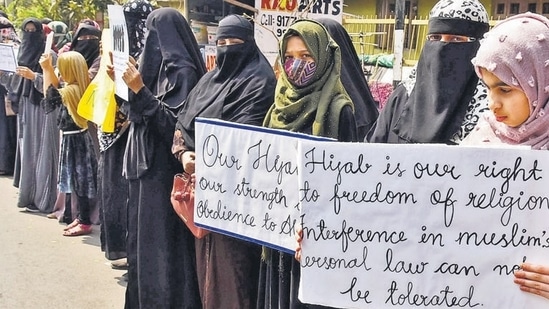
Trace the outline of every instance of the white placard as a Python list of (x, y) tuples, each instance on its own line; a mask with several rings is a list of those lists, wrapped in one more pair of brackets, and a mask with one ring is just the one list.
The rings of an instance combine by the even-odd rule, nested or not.
[(512, 272), (524, 261), (549, 265), (549, 152), (518, 149), (479, 148), (435, 145), (398, 145), (343, 143), (330, 143), (301, 140), (299, 153), (300, 188), (309, 188), (301, 191), (304, 234), (300, 290), (300, 299), (304, 302), (346, 308), (545, 308), (549, 301), (538, 296), (522, 292), (514, 282)]
[(13, 72), (15, 72), (17, 67), (17, 63), (16, 54), (15, 54), (13, 45), (0, 43), (0, 71)]
[(197, 118), (195, 124), (196, 175), (195, 206), (195, 222), (199, 225), (222, 233), (251, 241), (287, 252), (295, 251), (295, 225), (299, 220), (299, 198), (297, 168), (297, 142), (301, 139), (319, 139), (312, 136), (209, 119)]
[(44, 50), (44, 54), (50, 54), (51, 50), (51, 47), (53, 43), (54, 33), (52, 30), (46, 37), (46, 41)]
[(112, 40), (111, 44), (113, 57), (113, 63), (115, 74), (115, 94), (127, 101), (128, 99), (128, 88), (125, 82), (123, 81), (122, 76), (127, 66), (129, 59), (129, 46), (127, 26), (122, 6), (118, 5), (108, 5), (109, 25)]
[(255, 8), (259, 10), (255, 19), (260, 23), (254, 27), (254, 34), (256, 42), (260, 49), (273, 66), (278, 54), (279, 47), (278, 42), (282, 37), (288, 27), (299, 18), (307, 18), (312, 19), (322, 17), (334, 19), (340, 23), (342, 22), (343, 6), (343, 0), (310, 0), (315, 1), (308, 13), (303, 12), (310, 1), (286, 0), (288, 1), (275, 1), (255, 0)]

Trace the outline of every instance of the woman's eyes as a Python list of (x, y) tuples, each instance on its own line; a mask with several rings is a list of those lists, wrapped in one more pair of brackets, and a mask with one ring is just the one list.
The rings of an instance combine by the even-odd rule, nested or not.
[(308, 54), (304, 54), (297, 57), (293, 56), (285, 56), (284, 59), (285, 61), (291, 59), (296, 59), (307, 60), (311, 60), (314, 58), (310, 55)]
[(512, 91), (512, 88), (508, 87), (499, 87), (498, 90), (499, 92), (504, 93), (508, 93)]

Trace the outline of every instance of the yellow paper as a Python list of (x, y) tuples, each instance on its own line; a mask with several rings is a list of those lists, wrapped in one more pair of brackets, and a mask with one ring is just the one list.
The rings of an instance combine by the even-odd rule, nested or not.
[(107, 75), (107, 66), (110, 62), (109, 52), (111, 48), (109, 29), (103, 29), (101, 42), (102, 46), (102, 54), (99, 71), (84, 93), (79, 103), (77, 111), (79, 115), (90, 121), (100, 126), (101, 131), (108, 133), (114, 132), (117, 107), (115, 97), (114, 81)]

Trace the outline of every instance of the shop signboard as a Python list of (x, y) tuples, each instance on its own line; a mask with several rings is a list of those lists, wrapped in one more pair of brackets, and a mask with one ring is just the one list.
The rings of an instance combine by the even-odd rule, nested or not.
[(292, 23), (299, 19), (306, 18), (313, 19), (321, 17), (333, 19), (341, 23), (343, 11), (343, 0), (255, 0), (255, 7), (258, 11), (256, 16), (255, 39), (260, 49), (273, 66), (278, 55), (278, 43), (286, 30)]

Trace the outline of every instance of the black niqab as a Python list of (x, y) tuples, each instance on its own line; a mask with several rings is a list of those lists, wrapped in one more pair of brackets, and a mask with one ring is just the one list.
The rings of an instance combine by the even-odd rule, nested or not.
[(161, 8), (151, 12), (147, 19), (147, 27), (148, 31), (139, 69), (145, 85), (156, 97), (170, 107), (177, 107), (185, 100), (193, 85), (184, 82), (189, 74), (197, 75), (199, 79), (205, 72), (205, 67), (203, 59), (191, 29), (184, 17), (176, 9)]
[[(22, 42), (19, 48), (18, 57), (18, 65), (27, 67), (36, 72), (39, 67), (40, 69), (39, 60), (41, 56), (44, 51), (45, 43), (42, 25), (38, 19), (34, 18), (27, 18), (23, 23), (21, 28), (22, 30)], [(29, 23), (33, 23), (36, 28), (36, 31), (30, 32), (25, 31), (25, 26)]]
[(464, 35), (477, 38), (476, 41), (464, 43), (450, 43), (438, 41), (427, 41), (424, 46), (417, 67), (417, 77), (415, 85), (400, 115), (393, 115), (398, 119), (392, 131), (409, 143), (447, 143), (450, 139), (460, 128), (469, 103), (474, 94), (478, 82), (478, 78), (470, 61), (475, 55), (479, 47), (479, 40), (484, 32), (488, 30), (488, 24), (474, 21), (438, 17), (429, 19), (429, 33), (448, 33)]
[[(39, 64), (39, 60), (45, 48), (45, 37), (44, 37), (42, 24), (37, 18), (29, 18), (24, 20), (21, 27), (22, 31), (22, 40), (18, 54), (18, 65), (27, 67), (34, 72), (39, 73), (43, 72)], [(18, 110), (18, 105), (21, 97), (28, 97), (32, 104), (38, 105), (42, 96), (34, 87), (32, 81), (19, 75), (13, 75), (9, 88), (9, 98), (12, 102), (14, 108)], [(28, 23), (33, 23), (37, 31), (31, 32), (23, 31)]]
[(190, 93), (179, 114), (176, 129), (181, 130), (186, 146), (190, 149), (194, 149), (195, 132), (194, 127), (194, 121), (196, 117), (214, 118), (234, 122), (256, 125), (261, 125), (268, 109), (274, 101), (274, 91), (276, 84), (276, 78), (272, 69), (267, 60), (259, 50), (253, 38), (253, 28), (251, 23), (243, 17), (235, 15), (229, 15), (220, 21), (217, 33), (217, 39), (230, 38), (241, 38), (245, 43), (226, 46), (218, 46), (218, 58), (216, 68), (204, 76)]
[[(70, 49), (72, 51), (76, 51), (83, 55), (87, 63), (88, 69), (92, 66), (93, 62), (99, 57), (100, 53), (100, 46), (99, 44), (101, 36), (101, 31), (95, 27), (86, 24), (82, 24), (78, 29), (75, 34), (72, 41)], [(97, 37), (97, 39), (90, 39), (80, 40), (78, 38), (86, 35), (92, 35)]]

